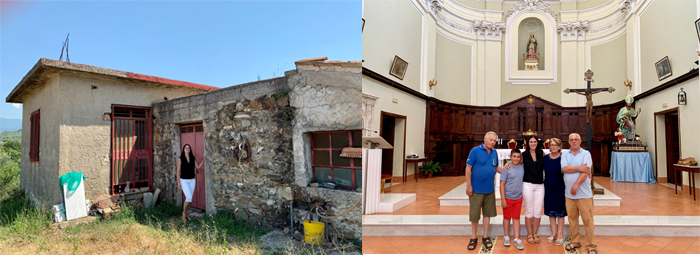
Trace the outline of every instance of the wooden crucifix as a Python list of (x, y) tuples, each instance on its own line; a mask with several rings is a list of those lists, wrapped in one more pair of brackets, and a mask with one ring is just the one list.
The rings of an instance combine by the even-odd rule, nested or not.
[[(587, 88), (583, 89), (570, 89), (568, 88), (564, 90), (564, 93), (568, 94), (571, 92), (581, 95), (585, 96), (587, 100), (586, 105), (586, 118), (587, 122), (586, 129), (587, 146), (586, 149), (590, 151), (592, 147), (591, 136), (591, 122), (593, 104), (592, 99), (592, 95), (605, 91), (611, 93), (615, 91), (614, 87), (604, 88), (591, 88), (591, 83), (594, 82), (592, 78), (594, 73), (589, 69), (584, 73), (584, 80), (587, 81)], [(593, 180), (593, 166), (591, 166), (591, 186), (594, 194), (604, 194), (604, 190), (600, 188), (595, 188)]]

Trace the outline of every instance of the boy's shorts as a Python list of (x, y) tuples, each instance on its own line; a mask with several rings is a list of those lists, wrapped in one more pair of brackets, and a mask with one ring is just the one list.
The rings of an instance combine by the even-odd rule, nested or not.
[(482, 209), (484, 217), (496, 217), (497, 215), (495, 199), (495, 192), (486, 194), (482, 193), (473, 193), (469, 198), (470, 206), (470, 210), (469, 214), (471, 222), (479, 222)]
[(519, 220), (520, 218), (522, 206), (522, 202), (523, 198), (522, 197), (516, 200), (511, 200), (505, 197), (507, 205), (503, 210), (504, 219), (515, 219)]

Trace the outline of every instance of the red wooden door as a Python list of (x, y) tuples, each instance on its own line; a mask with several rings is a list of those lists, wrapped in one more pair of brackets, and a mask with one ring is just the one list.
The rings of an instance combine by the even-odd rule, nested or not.
[(123, 193), (128, 181), (130, 189), (146, 187), (151, 188), (153, 180), (152, 175), (153, 164), (152, 159), (152, 115), (151, 108), (147, 107), (140, 107), (112, 105), (111, 140), (111, 190), (112, 194)]
[[(181, 126), (181, 137), (180, 146), (181, 144), (180, 152), (185, 144), (189, 144), (192, 148), (193, 153), (197, 162), (203, 165), (204, 159), (203, 128), (202, 124), (194, 124), (196, 125)], [(206, 210), (205, 177), (205, 173), (204, 168), (197, 170), (195, 175), (196, 183), (195, 189), (191, 206), (199, 209)], [(183, 195), (183, 202), (184, 200), (184, 192)]]

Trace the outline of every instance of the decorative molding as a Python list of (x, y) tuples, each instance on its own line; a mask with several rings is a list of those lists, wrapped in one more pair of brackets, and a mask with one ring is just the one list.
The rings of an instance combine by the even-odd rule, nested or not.
[(425, 2), (429, 12), (433, 14), (438, 13), (441, 11), (442, 11), (443, 7), (444, 4), (442, 0), (426, 0)]
[(362, 112), (363, 130), (364, 136), (371, 136), (372, 130), (373, 111), (376, 101), (379, 97), (374, 96), (369, 94), (362, 93)]
[(618, 18), (611, 22), (602, 26), (590, 29), (589, 34), (594, 35), (602, 33), (607, 31), (617, 26), (625, 23), (631, 16), (634, 13), (637, 6), (637, 0), (622, 0), (618, 12), (621, 14)]
[(584, 41), (586, 32), (589, 28), (589, 24), (588, 19), (584, 21), (566, 22), (559, 22), (557, 26), (557, 30), (561, 35), (561, 42), (570, 41)]
[(553, 12), (547, 3), (542, 0), (520, 0), (507, 14), (505, 17), (505, 20), (509, 20), (507, 19), (514, 14), (518, 13), (527, 12), (532, 12), (539, 11), (551, 15), (555, 21), (557, 19), (557, 15)]
[(459, 31), (469, 34), (473, 34), (474, 32), (472, 28), (459, 24), (448, 19), (443, 16), (440, 12), (443, 11), (443, 6), (444, 4), (442, 0), (425, 0), (426, 5), (429, 13), (437, 20), (450, 27)]
[(481, 20), (476, 20), (475, 23), (474, 28), (476, 31), (478, 41), (479, 40), (502, 41), (502, 36), (506, 29), (505, 22), (493, 22)]

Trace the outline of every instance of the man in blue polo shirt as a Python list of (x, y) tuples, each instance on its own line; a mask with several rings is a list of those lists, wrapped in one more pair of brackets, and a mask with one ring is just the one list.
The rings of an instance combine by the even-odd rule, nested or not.
[(498, 138), (496, 132), (490, 131), (485, 135), (483, 144), (471, 150), (466, 163), (466, 193), (469, 197), (470, 207), (470, 219), (472, 230), (472, 235), (468, 247), (469, 251), (475, 249), (477, 244), (477, 235), (478, 223), (482, 210), (484, 217), (482, 243), (488, 248), (494, 247), (488, 235), (490, 217), (497, 216), (495, 197), (495, 189), (494, 180), (496, 172), (501, 173), (502, 169), (498, 163), (498, 153), (493, 149)]
[(573, 252), (580, 247), (579, 214), (581, 217), (584, 225), (586, 237), (586, 245), (590, 254), (597, 254), (596, 250), (597, 246), (594, 235), (594, 217), (593, 213), (594, 209), (593, 194), (591, 187), (591, 181), (590, 177), (592, 162), (591, 154), (586, 150), (581, 147), (581, 136), (575, 132), (569, 135), (569, 142), (571, 149), (567, 152), (561, 154), (561, 161), (562, 173), (564, 173), (566, 207), (571, 231), (571, 242), (564, 248), (568, 251)]

